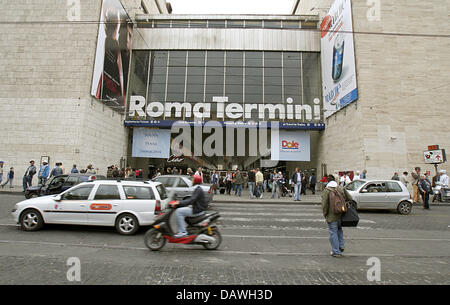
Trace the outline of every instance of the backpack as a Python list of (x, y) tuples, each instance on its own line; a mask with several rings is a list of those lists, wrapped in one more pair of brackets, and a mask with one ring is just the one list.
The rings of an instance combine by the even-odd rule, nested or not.
[(342, 214), (346, 212), (347, 208), (344, 195), (336, 189), (337, 190), (330, 190), (329, 196), (329, 200), (332, 210), (335, 214)]

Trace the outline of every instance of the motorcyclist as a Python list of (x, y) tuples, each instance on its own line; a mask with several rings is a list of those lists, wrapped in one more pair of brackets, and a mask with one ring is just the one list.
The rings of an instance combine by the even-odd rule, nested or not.
[(449, 186), (449, 177), (446, 173), (446, 170), (440, 170), (440, 174), (439, 181), (440, 182), (442, 186), (441, 191), (441, 200), (443, 201), (445, 197), (445, 188), (448, 188)]
[(176, 211), (176, 214), (178, 226), (178, 234), (174, 235), (175, 239), (176, 238), (184, 237), (188, 235), (186, 229), (185, 221), (185, 217), (192, 217), (199, 216), (205, 213), (207, 206), (202, 188), (199, 186), (202, 182), (202, 177), (199, 175), (192, 175), (192, 182), (195, 187), (197, 185), (191, 197), (181, 201), (176, 201), (173, 205), (178, 207)]

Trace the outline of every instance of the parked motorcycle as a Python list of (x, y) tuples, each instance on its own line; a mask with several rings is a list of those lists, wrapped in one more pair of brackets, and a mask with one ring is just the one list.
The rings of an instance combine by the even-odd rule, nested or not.
[(204, 246), (207, 250), (214, 250), (218, 248), (222, 241), (221, 235), (216, 225), (217, 221), (220, 216), (219, 212), (207, 213), (203, 215), (192, 217), (186, 217), (185, 220), (188, 225), (187, 228), (188, 235), (184, 237), (176, 238), (173, 236), (176, 234), (170, 225), (170, 220), (172, 215), (176, 210), (177, 206), (173, 204), (177, 201), (171, 201), (168, 207), (159, 214), (152, 225), (152, 228), (147, 231), (145, 235), (145, 244), (150, 250), (155, 251), (159, 250), (165, 246), (166, 242), (172, 243), (191, 244), (196, 244)]

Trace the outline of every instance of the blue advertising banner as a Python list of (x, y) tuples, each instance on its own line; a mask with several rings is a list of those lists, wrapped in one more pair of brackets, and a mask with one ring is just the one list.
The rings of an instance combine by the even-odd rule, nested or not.
[[(167, 128), (171, 128), (175, 122), (179, 122), (188, 123), (191, 127), (198, 126), (203, 126), (207, 121), (185, 121), (163, 120), (127, 120), (123, 123), (128, 127), (138, 127), (152, 127)], [(310, 123), (288, 122), (277, 122), (277, 128), (284, 129), (309, 130), (325, 130), (325, 123)], [(228, 127), (257, 128), (272, 128), (272, 122), (256, 122), (234, 121), (217, 121), (224, 127), (230, 126)]]
[(167, 129), (158, 129), (138, 128), (134, 128), (133, 134), (132, 157), (155, 158), (162, 158), (167, 159), (170, 155), (170, 138), (171, 132)]
[(309, 132), (301, 131), (297, 131), (279, 130), (279, 132), (271, 132), (271, 160), (284, 161), (310, 161), (310, 136)]

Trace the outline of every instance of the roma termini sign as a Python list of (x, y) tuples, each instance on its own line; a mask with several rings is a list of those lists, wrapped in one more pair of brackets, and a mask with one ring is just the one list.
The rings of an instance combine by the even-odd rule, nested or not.
[(151, 102), (147, 104), (145, 97), (141, 96), (131, 96), (130, 100), (129, 117), (146, 118), (162, 118), (160, 117), (173, 118), (194, 118), (198, 119), (211, 118), (212, 110), (212, 105), (216, 104), (215, 116), (219, 119), (251, 119), (256, 112), (259, 120), (282, 120), (286, 119), (311, 121), (314, 120), (320, 120), (321, 107), (320, 106), (320, 99), (314, 99), (313, 106), (293, 104), (293, 100), (288, 98), (285, 104), (257, 104), (228, 103), (228, 97), (224, 96), (219, 96), (213, 97), (213, 103), (206, 103), (168, 102), (164, 103), (158, 102)]

